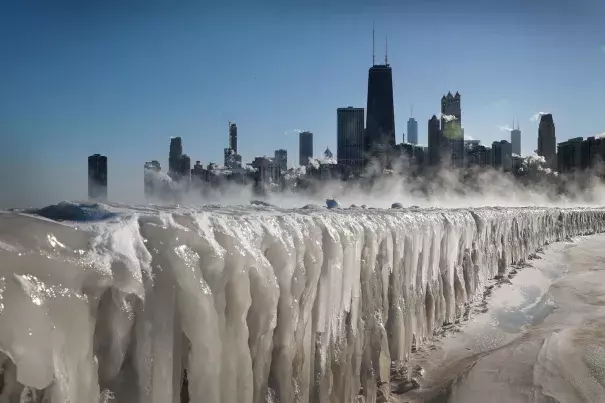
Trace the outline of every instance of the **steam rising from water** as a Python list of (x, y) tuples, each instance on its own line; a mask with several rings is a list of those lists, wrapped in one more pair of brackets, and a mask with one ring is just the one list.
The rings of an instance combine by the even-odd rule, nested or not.
[[(525, 157), (521, 169), (527, 172), (534, 171), (542, 173), (544, 180), (525, 185), (510, 175), (492, 170), (471, 172), (472, 181), (463, 183), (460, 179), (461, 172), (441, 170), (438, 174), (432, 177), (400, 177), (396, 174), (384, 175), (374, 180), (368, 190), (357, 183), (334, 180), (310, 181), (313, 190), (303, 191), (292, 189), (281, 192), (269, 193), (262, 197), (255, 194), (252, 185), (245, 186), (228, 184), (219, 190), (212, 190), (206, 187), (203, 195), (198, 191), (183, 192), (179, 203), (185, 205), (218, 204), (239, 205), (248, 203), (252, 200), (261, 198), (274, 205), (287, 208), (303, 207), (308, 204), (324, 205), (326, 198), (335, 198), (344, 206), (365, 204), (370, 206), (387, 208), (396, 202), (409, 206), (452, 208), (464, 207), (503, 206), (509, 207), (524, 206), (600, 206), (605, 204), (605, 186), (596, 178), (587, 173), (585, 177), (579, 174), (572, 180), (559, 179), (556, 186), (549, 178), (554, 176), (549, 169), (543, 169), (544, 158), (536, 155)], [(306, 171), (288, 172), (288, 185), (293, 185), (298, 176)], [(314, 160), (312, 166), (318, 167), (327, 161)], [(401, 162), (394, 170), (405, 170), (405, 162)], [(370, 169), (369, 174), (380, 173), (378, 168)], [(155, 204), (163, 204), (161, 199), (151, 200)]]
[[(302, 168), (285, 173), (287, 188), (284, 192), (270, 193), (264, 197), (270, 203), (284, 207), (301, 207), (307, 204), (324, 204), (325, 198), (337, 198), (343, 206), (366, 204), (379, 207), (388, 207), (395, 202), (423, 207), (540, 206), (594, 206), (605, 205), (605, 186), (588, 172), (584, 174), (577, 173), (573, 180), (560, 179), (555, 186), (546, 174), (540, 181), (524, 184), (507, 174), (492, 170), (482, 171), (470, 171), (471, 183), (462, 181), (463, 171), (443, 170), (425, 175), (411, 175), (408, 160), (402, 159), (395, 165), (393, 175), (383, 174), (379, 168), (372, 166), (367, 170), (367, 175), (376, 175), (368, 189), (355, 183), (333, 180), (311, 181), (311, 190), (301, 192), (294, 187), (296, 180), (305, 174), (306, 170)], [(137, 205), (150, 203), (157, 204), (176, 204), (198, 206), (209, 204), (241, 205), (262, 197), (254, 193), (253, 185), (240, 185), (228, 182), (218, 190), (206, 185), (185, 190), (181, 184), (173, 182), (164, 172), (157, 173), (161, 197), (146, 199), (143, 188), (143, 169), (132, 172), (128, 167), (112, 164), (110, 159), (108, 178), (108, 197), (111, 202)], [(0, 192), (0, 208), (41, 207), (64, 200), (86, 200), (87, 182), (86, 171), (69, 169), (53, 169), (53, 180), (31, 184), (36, 175), (30, 175), (26, 178), (21, 177), (18, 172), (10, 177), (6, 192)], [(537, 156), (527, 156), (523, 162), (523, 170), (543, 172), (544, 159)], [(328, 162), (321, 159), (314, 159), (314, 166)], [(172, 194), (178, 194), (179, 198), (173, 198)]]

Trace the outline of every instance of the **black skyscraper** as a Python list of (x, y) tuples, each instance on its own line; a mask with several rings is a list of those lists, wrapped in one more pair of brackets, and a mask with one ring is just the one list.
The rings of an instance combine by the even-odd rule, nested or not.
[(103, 201), (107, 199), (107, 157), (99, 154), (95, 154), (88, 157), (88, 195), (89, 199), (94, 200)]
[(170, 175), (178, 173), (180, 170), (180, 164), (181, 155), (183, 154), (183, 150), (181, 137), (173, 137), (170, 142), (169, 161), (169, 173)]
[(434, 114), (428, 122), (428, 160), (429, 164), (434, 166), (439, 165), (441, 161), (443, 145), (444, 141), (443, 142), (442, 134), (440, 128), (440, 121)]
[(393, 95), (392, 70), (385, 57), (385, 65), (373, 65), (369, 70), (368, 81), (366, 131), (364, 150), (367, 156), (375, 156), (383, 154), (389, 154), (396, 144)]
[(545, 114), (541, 116), (539, 127), (538, 142), (538, 155), (545, 157), (547, 168), (556, 169), (557, 165), (557, 146), (556, 141), (555, 126), (552, 114)]
[(313, 133), (306, 131), (299, 133), (299, 166), (307, 166), (309, 163), (309, 159), (313, 157)]
[(359, 174), (362, 172), (363, 160), (364, 118), (364, 108), (359, 108), (347, 107), (347, 108), (337, 108), (337, 157), (339, 165), (354, 174)]

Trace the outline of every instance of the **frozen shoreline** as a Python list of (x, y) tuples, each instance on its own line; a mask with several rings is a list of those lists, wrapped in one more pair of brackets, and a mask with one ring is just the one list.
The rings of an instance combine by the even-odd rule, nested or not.
[[(478, 403), (496, 395), (501, 402), (573, 402), (577, 401), (600, 402), (604, 392), (605, 350), (595, 356), (595, 342), (602, 338), (576, 346), (569, 343), (570, 337), (576, 339), (588, 322), (600, 335), (605, 335), (605, 310), (598, 304), (585, 304), (582, 299), (605, 295), (605, 284), (596, 290), (582, 279), (588, 275), (605, 282), (605, 272), (594, 271), (591, 267), (600, 264), (605, 257), (600, 245), (605, 244), (605, 235), (600, 234), (550, 245), (540, 259), (531, 261), (531, 266), (521, 269), (511, 282), (501, 282), (491, 296), (486, 312), (479, 314), (463, 325), (439, 338), (426, 351), (413, 354), (408, 364), (410, 368), (423, 367), (424, 376), (416, 376), (420, 387), (404, 394), (391, 395), (391, 402)], [(587, 349), (592, 360), (592, 370), (576, 359), (574, 370), (586, 376), (580, 378), (562, 373), (544, 372), (544, 367), (562, 362), (562, 354), (580, 355)], [(561, 339), (566, 346), (563, 350), (552, 348), (553, 343), (561, 343)], [(495, 379), (488, 374), (495, 371), (499, 374)], [(572, 362), (565, 360), (564, 366), (572, 366)], [(570, 298), (570, 294), (579, 295), (579, 299)], [(579, 255), (585, 259), (577, 265)], [(589, 383), (589, 387), (582, 387), (582, 383)]]
[[(3, 306), (0, 316), (0, 346), (10, 359), (5, 364), (13, 369), (4, 372), (5, 391), (38, 394), (53, 403), (67, 401), (98, 402), (111, 391), (117, 403), (178, 402), (185, 368), (191, 402), (227, 403), (298, 402), (351, 402), (362, 388), (365, 402), (376, 402), (379, 386), (389, 382), (391, 361), (403, 361), (444, 323), (455, 323), (471, 301), (481, 300), (484, 287), (496, 276), (508, 277), (510, 265), (520, 263), (546, 243), (605, 231), (605, 209), (497, 208), (446, 210), (283, 210), (242, 207), (201, 212), (184, 209), (115, 209), (109, 215), (93, 206), (69, 205), (69, 217), (84, 217), (85, 223), (56, 222), (14, 212), (0, 214), (0, 248)], [(52, 214), (62, 213), (59, 205)]]

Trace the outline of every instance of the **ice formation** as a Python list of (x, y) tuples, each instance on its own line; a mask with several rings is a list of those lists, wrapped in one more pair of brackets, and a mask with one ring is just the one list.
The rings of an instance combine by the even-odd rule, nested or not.
[[(339, 209), (282, 210), (267, 206), (234, 208), (209, 207), (203, 211), (180, 209), (113, 209), (115, 214), (93, 215), (97, 221), (55, 221), (22, 212), (0, 212), (0, 402), (96, 402), (153, 403), (180, 402), (184, 393), (191, 402), (217, 403), (302, 402), (353, 402), (360, 393), (365, 402), (375, 402), (379, 384), (388, 382), (391, 361), (405, 360), (414, 345), (424, 342), (439, 327), (456, 319), (490, 279), (505, 274), (510, 265), (522, 261), (545, 243), (605, 230), (605, 210), (538, 208), (455, 210), (393, 209), (387, 210)], [(60, 218), (60, 208), (52, 210), (54, 219)]]

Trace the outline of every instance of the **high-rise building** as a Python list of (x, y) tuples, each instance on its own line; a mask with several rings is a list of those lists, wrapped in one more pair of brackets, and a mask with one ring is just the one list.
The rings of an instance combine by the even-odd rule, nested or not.
[(418, 144), (418, 122), (412, 117), (410, 117), (407, 123), (407, 128), (408, 138), (407, 142), (414, 145)]
[(552, 114), (545, 114), (541, 116), (539, 127), (538, 140), (538, 148), (537, 153), (545, 158), (547, 168), (556, 169), (557, 165), (557, 154), (556, 156), (557, 149), (554, 120), (553, 119)]
[(308, 165), (309, 159), (313, 157), (313, 133), (308, 131), (304, 131), (299, 134), (299, 165), (304, 166)]
[(443, 96), (441, 100), (441, 131), (445, 142), (444, 147), (451, 161), (451, 166), (460, 168), (464, 166), (464, 132), (461, 125), (461, 96), (457, 91), (454, 96), (449, 91), (448, 94)]
[(440, 121), (434, 114), (428, 122), (428, 161), (429, 165), (435, 166), (440, 164), (442, 156), (443, 142), (442, 136), (440, 128)]
[(363, 166), (364, 114), (364, 108), (347, 107), (347, 108), (337, 108), (337, 163), (346, 169), (350, 169), (355, 174), (360, 174)]
[(238, 152), (237, 131), (237, 126), (234, 122), (229, 122), (229, 148), (233, 150), (236, 155)]
[(230, 148), (225, 148), (224, 151), (224, 167), (229, 169), (233, 169), (240, 168), (241, 166), (241, 157), (240, 155), (236, 153)]
[(513, 164), (512, 151), (512, 144), (505, 140), (497, 141), (492, 143), (492, 166), (496, 169), (500, 169), (506, 172), (512, 171)]
[(189, 157), (183, 153), (182, 141), (180, 137), (173, 137), (170, 142), (169, 165), (169, 175), (173, 180), (178, 181), (185, 179), (190, 179), (191, 162)]
[(389, 155), (394, 152), (394, 148), (396, 144), (392, 71), (391, 67), (388, 62), (388, 54), (385, 50), (385, 59), (384, 64), (375, 64), (375, 56), (373, 51), (373, 66), (369, 69), (368, 76), (367, 109), (366, 107), (366, 131), (364, 143), (364, 153), (366, 158), (377, 158), (386, 159), (389, 166)]
[(170, 142), (169, 161), (169, 175), (173, 175), (179, 172), (180, 160), (182, 153), (183, 155), (183, 150), (181, 137), (172, 137)]
[(181, 179), (190, 180), (191, 172), (191, 161), (190, 157), (186, 154), (182, 154), (179, 160), (179, 169), (178, 173), (179, 175), (179, 179)]
[(460, 127), (461, 125), (461, 96), (457, 91), (455, 95), (453, 95), (449, 91), (447, 95), (442, 96), (441, 103), (441, 123), (442, 129), (446, 127), (446, 123), (457, 122), (457, 126)]
[(241, 168), (241, 156), (237, 152), (238, 143), (237, 138), (237, 126), (234, 122), (229, 122), (229, 128), (228, 147), (224, 149), (224, 167), (231, 169)]
[(467, 167), (477, 167), (484, 168), (488, 166), (492, 166), (491, 156), (491, 149), (482, 145), (478, 143), (465, 143), (466, 152), (467, 158)]
[(279, 149), (274, 151), (274, 163), (277, 167), (279, 169), (283, 172), (286, 172), (288, 168), (287, 167), (287, 150), (283, 149)]
[(88, 197), (92, 200), (105, 201), (107, 198), (107, 157), (99, 154), (95, 154), (88, 157)]
[(558, 144), (557, 159), (557, 171), (562, 174), (571, 173), (581, 170), (586, 164), (583, 163), (583, 137), (577, 137)]
[(513, 130), (511, 130), (511, 135), (512, 153), (520, 156), (521, 154), (521, 130), (520, 132), (518, 121), (517, 124), (517, 128), (515, 128), (514, 124), (514, 120), (513, 123)]
[(605, 159), (605, 138), (592, 136), (587, 138), (582, 145), (582, 158), (581, 160), (583, 169), (593, 169), (602, 164)]
[(155, 160), (144, 163), (144, 192), (146, 197), (152, 197), (156, 192), (156, 184), (158, 183), (157, 178), (157, 173), (161, 171), (161, 166), (158, 160)]

